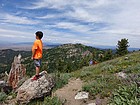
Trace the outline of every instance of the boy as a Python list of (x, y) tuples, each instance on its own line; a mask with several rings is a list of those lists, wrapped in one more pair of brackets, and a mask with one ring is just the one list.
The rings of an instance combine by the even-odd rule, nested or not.
[(42, 40), (41, 40), (43, 36), (43, 33), (40, 31), (38, 31), (34, 34), (36, 34), (36, 40), (35, 40), (33, 45), (32, 48), (32, 55), (31, 59), (34, 60), (35, 70), (36, 68), (36, 74), (32, 79), (32, 81), (39, 79), (40, 75), (39, 75), (41, 63), (41, 61), (43, 50), (42, 52), (43, 48)]

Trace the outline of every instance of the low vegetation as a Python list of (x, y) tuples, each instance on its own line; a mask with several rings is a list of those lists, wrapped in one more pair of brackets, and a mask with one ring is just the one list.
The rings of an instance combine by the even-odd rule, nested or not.
[(113, 92), (112, 97), (110, 104), (111, 105), (115, 105), (113, 104), (118, 105), (139, 105), (140, 101), (140, 95), (139, 97), (140, 93), (140, 90), (138, 86), (136, 86), (138, 85), (134, 83), (126, 86), (119, 86), (119, 89), (117, 89)]
[(57, 89), (61, 88), (65, 85), (68, 84), (68, 81), (71, 77), (72, 76), (68, 73), (64, 73), (62, 74), (58, 72), (54, 74), (51, 75), (54, 75), (55, 83), (56, 83), (54, 88), (53, 91), (57, 90)]
[[(83, 90), (89, 92), (91, 97), (91, 98), (95, 99), (97, 95), (101, 97), (99, 98), (103, 98), (108, 97), (108, 103), (110, 102), (111, 105), (133, 105), (131, 104), (138, 105), (139, 102), (140, 104), (140, 88), (136, 83), (136, 81), (130, 80), (132, 81), (128, 80), (132, 78), (130, 78), (129, 77), (131, 77), (135, 75), (140, 75), (140, 60), (139, 58), (140, 52), (136, 52), (118, 58), (101, 63), (93, 66), (87, 67), (83, 67), (82, 69), (75, 72), (73, 72), (73, 76), (78, 77), (76, 78), (80, 77), (85, 83), (83, 86)], [(116, 73), (123, 72), (127, 74), (129, 78), (124, 79), (118, 78), (116, 75)], [(139, 80), (139, 78), (136, 79)], [(127, 57), (128, 59), (125, 58)]]
[(0, 92), (0, 102), (4, 101), (7, 97), (6, 93), (2, 92)]
[(38, 101), (40, 100), (35, 100), (29, 103), (28, 105), (62, 105), (62, 104), (61, 100), (57, 97), (53, 97), (47, 96), (49, 97), (46, 97), (42, 100)]

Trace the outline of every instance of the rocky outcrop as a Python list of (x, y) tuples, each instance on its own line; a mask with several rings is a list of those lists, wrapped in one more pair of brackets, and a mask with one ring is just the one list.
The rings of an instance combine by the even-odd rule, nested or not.
[(17, 89), (17, 95), (16, 99), (18, 103), (19, 104), (28, 103), (33, 99), (39, 98), (42, 97), (49, 95), (50, 95), (51, 92), (53, 87), (54, 87), (54, 83), (55, 84), (53, 79), (49, 74), (48, 75), (46, 71), (44, 71), (40, 73), (41, 77), (37, 80), (33, 81), (31, 81), (31, 78), (26, 81), (22, 84), (22, 86)]
[(6, 79), (5, 77), (3, 77), (7, 80), (5, 81), (6, 80), (0, 81), (0, 90), (6, 93), (7, 94), (8, 94), (14, 89), (18, 88), (20, 85), (21, 84), (25, 81), (25, 80), (24, 76), (25, 78), (26, 69), (22, 63), (21, 65), (21, 56), (19, 53), (19, 55), (14, 57), (14, 60), (12, 64), (11, 69), (9, 73), (9, 75), (6, 71), (5, 73)]
[(19, 53), (19, 55), (14, 57), (14, 60), (12, 64), (11, 69), (9, 73), (7, 83), (8, 83), (10, 87), (11, 85), (13, 89), (17, 88), (20, 82), (24, 77), (26, 72), (26, 69), (22, 63), (21, 65), (21, 56)]

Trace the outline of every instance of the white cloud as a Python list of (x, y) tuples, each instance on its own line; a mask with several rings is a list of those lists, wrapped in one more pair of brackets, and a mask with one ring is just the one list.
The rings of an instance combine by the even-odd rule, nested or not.
[(79, 20), (86, 22), (100, 22), (101, 21), (101, 17), (100, 17), (97, 15), (96, 15), (90, 11), (87, 10), (80, 7), (81, 8), (76, 7), (75, 9), (74, 7), (74, 11), (71, 11), (67, 13), (67, 17), (68, 16), (72, 18), (76, 18), (74, 19)]
[[(46, 30), (42, 31), (46, 34), (45, 35), (43, 38), (44, 43), (45, 42), (60, 43), (64, 43), (62, 44), (67, 43), (81, 43), (86, 44), (90, 42), (87, 40), (85, 40), (85, 38), (81, 36), (78, 36), (75, 34), (68, 33), (64, 32), (60, 32), (52, 30)], [(79, 37), (81, 38), (78, 38)]]
[[(32, 5), (26, 7), (26, 6), (24, 7), (23, 8), (25, 8), (25, 9), (40, 9), (40, 8), (58, 8), (58, 9), (64, 6), (68, 3), (69, 3), (69, 0), (65, 1), (65, 0), (53, 0), (52, 2), (51, 0), (38, 0), (37, 2), (33, 2), (31, 3)], [(22, 8), (22, 7), (21, 8)]]
[(24, 32), (14, 30), (2, 29), (0, 29), (0, 35), (1, 39), (3, 39), (7, 38), (7, 40), (15, 41), (19, 42), (17, 41), (28, 41), (32, 39), (34, 39), (30, 36), (28, 35), (32, 33), (26, 32), (22, 31)]
[(55, 24), (57, 25), (53, 25), (57, 28), (59, 28), (68, 29), (72, 31), (81, 33), (84, 32), (89, 32), (91, 28), (85, 25), (82, 25), (77, 23), (65, 22), (61, 22), (59, 23)]
[[(56, 14), (50, 14), (52, 15), (48, 15), (37, 17), (35, 18), (42, 19), (47, 19), (56, 18)], [(57, 14), (57, 18), (60, 17), (60, 15), (58, 16)], [(61, 17), (62, 17), (63, 16), (61, 16)]]
[(3, 20), (0, 22), (4, 23), (8, 23), (19, 24), (36, 24), (40, 22), (38, 21), (34, 21), (30, 19), (26, 18), (28, 17), (17, 16), (5, 13), (4, 14), (0, 16), (0, 18)]

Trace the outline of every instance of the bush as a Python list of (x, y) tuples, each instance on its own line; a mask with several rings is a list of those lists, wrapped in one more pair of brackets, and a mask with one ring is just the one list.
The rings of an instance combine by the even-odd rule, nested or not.
[(7, 97), (6, 93), (2, 92), (0, 92), (0, 102), (3, 102)]
[(111, 95), (111, 91), (118, 86), (119, 83), (120, 85), (120, 81), (115, 78), (114, 76), (106, 75), (107, 76), (102, 75), (98, 75), (91, 78), (95, 79), (94, 80), (94, 82), (90, 82), (86, 84), (82, 87), (83, 90), (89, 92), (92, 97), (93, 95), (93, 99), (97, 94), (100, 94), (100, 98), (109, 97)]
[(62, 105), (62, 103), (58, 97), (46, 97), (44, 100), (43, 104), (41, 105)]
[(139, 86), (138, 88), (136, 84), (132, 84), (129, 86), (120, 86), (118, 90), (115, 90), (115, 92), (113, 92), (112, 98), (110, 104), (108, 105), (139, 105), (140, 101), (140, 96), (139, 98), (140, 93), (140, 89)]
[(54, 90), (58, 90), (57, 89), (62, 87), (67, 84), (70, 77), (70, 74), (66, 73), (65, 74), (61, 74), (58, 72), (56, 73), (55, 74), (55, 78), (54, 76), (55, 80), (55, 84), (56, 82), (54, 89)]
[(40, 100), (34, 100), (27, 104), (28, 105), (62, 105), (62, 104), (61, 100), (57, 97), (52, 97), (48, 96), (44, 98), (43, 97), (43, 101), (42, 99)]

